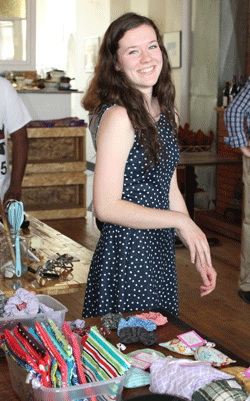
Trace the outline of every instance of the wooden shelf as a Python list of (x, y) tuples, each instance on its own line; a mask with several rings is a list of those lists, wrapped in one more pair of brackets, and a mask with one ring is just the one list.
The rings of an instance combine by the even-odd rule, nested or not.
[[(35, 217), (42, 220), (53, 219), (84, 217), (86, 216), (86, 191), (87, 177), (84, 172), (86, 169), (86, 127), (55, 127), (53, 128), (28, 128), (29, 148), (29, 157), (24, 178), (23, 179), (22, 199), (25, 211), (29, 212)], [(11, 160), (11, 145), (9, 154)]]

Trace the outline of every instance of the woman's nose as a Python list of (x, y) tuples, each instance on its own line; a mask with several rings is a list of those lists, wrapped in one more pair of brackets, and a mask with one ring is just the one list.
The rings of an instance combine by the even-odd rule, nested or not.
[(141, 61), (142, 63), (149, 62), (151, 60), (151, 56), (148, 50), (144, 50), (143, 52), (142, 50), (141, 57)]

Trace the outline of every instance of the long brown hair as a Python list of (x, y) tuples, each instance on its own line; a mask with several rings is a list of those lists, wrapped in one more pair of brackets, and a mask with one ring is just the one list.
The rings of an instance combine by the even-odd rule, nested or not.
[(164, 113), (167, 122), (170, 122), (173, 132), (176, 128), (174, 107), (175, 95), (175, 89), (171, 77), (171, 68), (166, 50), (158, 29), (152, 20), (146, 17), (131, 12), (123, 15), (111, 23), (105, 34), (100, 48), (93, 78), (82, 101), (83, 107), (91, 113), (99, 113), (103, 105), (116, 104), (125, 107), (133, 127), (138, 130), (139, 140), (143, 146), (148, 168), (149, 170), (159, 163), (159, 157), (162, 153), (164, 161), (166, 158), (166, 153), (165, 148), (158, 132), (157, 125), (146, 109), (141, 92), (131, 83), (123, 72), (115, 68), (118, 58), (117, 53), (120, 40), (127, 31), (138, 27), (145, 24), (150, 26), (154, 29), (161, 52), (162, 52), (163, 64), (161, 73), (157, 82), (153, 88), (153, 96), (157, 97), (161, 111)]

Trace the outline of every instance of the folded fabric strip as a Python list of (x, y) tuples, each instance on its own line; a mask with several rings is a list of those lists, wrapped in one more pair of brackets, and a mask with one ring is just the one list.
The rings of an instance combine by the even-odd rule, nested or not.
[(65, 361), (67, 365), (68, 377), (68, 386), (70, 386), (75, 383), (75, 380), (78, 384), (77, 375), (76, 378), (74, 376), (75, 360), (72, 353), (71, 352), (70, 357), (65, 351), (62, 346), (60, 342), (58, 342), (55, 336), (54, 336), (50, 326), (45, 327), (44, 323), (41, 323), (41, 324), (47, 332), (53, 344), (62, 357), (64, 361)]
[(79, 344), (76, 337), (72, 331), (67, 323), (68, 322), (64, 322), (63, 327), (63, 333), (67, 340), (68, 340), (72, 347), (74, 356), (76, 363), (78, 379), (80, 384), (85, 384), (86, 380), (84, 372), (81, 361), (81, 352)]
[(45, 346), (47, 347), (49, 351), (53, 356), (56, 360), (60, 368), (62, 381), (62, 387), (68, 387), (68, 369), (67, 364), (57, 349), (54, 345), (49, 335), (46, 330), (42, 325), (40, 322), (36, 322), (35, 326), (38, 333)]
[(42, 356), (38, 354), (38, 353), (35, 348), (33, 348), (32, 344), (26, 339), (28, 338), (23, 337), (17, 326), (16, 326), (13, 331), (14, 334), (19, 341), (32, 358), (34, 359), (38, 366), (41, 374), (41, 383), (42, 383), (44, 387), (51, 387), (50, 375), (47, 369), (46, 364)]
[[(51, 355), (47, 349), (47, 358), (51, 359), (50, 360), (50, 378), (53, 389), (54, 388), (58, 387), (61, 388), (61, 381), (60, 379), (60, 384), (58, 384), (57, 376), (56, 375), (58, 367), (58, 364), (55, 358)], [(39, 337), (38, 333), (36, 333), (32, 327), (29, 327), (29, 332), (42, 346), (43, 344), (40, 337)]]
[(71, 379), (72, 385), (76, 385), (80, 384), (79, 380), (78, 379), (76, 363), (75, 358), (73, 354), (73, 350), (71, 345), (70, 345), (68, 341), (53, 321), (49, 319), (48, 322), (53, 335), (63, 349), (66, 353), (72, 364), (72, 369), (71, 366), (72, 372)]
[(128, 319), (130, 320), (126, 320), (123, 318), (120, 319), (118, 326), (117, 334), (119, 335), (120, 330), (125, 327), (142, 327), (146, 329), (147, 331), (151, 331), (156, 330), (157, 327), (155, 323), (151, 321), (143, 319), (141, 319), (133, 316)]
[(39, 376), (35, 370), (27, 363), (22, 359), (17, 356), (12, 350), (9, 346), (5, 338), (3, 341), (3, 348), (4, 350), (8, 355), (11, 358), (22, 368), (28, 373), (32, 373), (35, 375), (33, 376), (39, 377)]

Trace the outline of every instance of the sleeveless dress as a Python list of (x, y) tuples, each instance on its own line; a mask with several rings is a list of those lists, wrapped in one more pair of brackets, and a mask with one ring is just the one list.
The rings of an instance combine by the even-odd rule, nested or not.
[[(83, 318), (98, 316), (102, 316), (108, 313), (123, 313), (139, 310), (163, 308), (178, 316), (178, 303), (177, 276), (175, 262), (175, 252), (174, 229), (134, 229), (107, 223), (104, 223), (100, 237), (91, 264), (88, 278), (83, 310)], [(179, 149), (176, 137), (171, 134), (171, 125), (165, 122), (165, 117), (162, 113), (157, 126), (166, 148), (167, 158), (165, 164), (159, 164), (145, 174), (146, 164), (142, 145), (138, 142), (138, 135), (136, 131), (134, 142), (126, 163), (122, 199), (152, 208), (169, 210), (169, 192), (171, 179), (179, 160)], [(101, 115), (111, 106), (105, 106)]]

